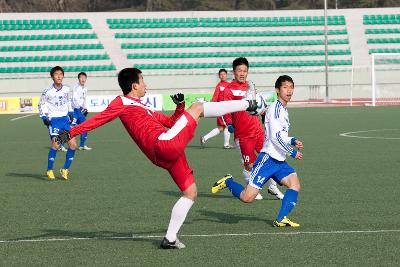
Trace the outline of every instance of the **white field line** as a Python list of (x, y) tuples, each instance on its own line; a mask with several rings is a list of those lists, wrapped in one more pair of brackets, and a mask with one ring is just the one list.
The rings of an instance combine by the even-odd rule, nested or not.
[[(391, 233), (400, 233), (400, 229), (388, 229), (386, 230), (383, 229), (379, 230), (347, 230), (325, 231), (306, 231), (284, 232), (266, 232), (244, 233), (236, 233), (196, 234), (183, 234), (178, 236), (183, 237), (202, 237), (206, 238), (221, 237), (244, 236), (264, 236), (269, 235), (273, 236), (302, 235), (331, 235), (362, 234), (368, 234)], [(133, 234), (132, 236), (109, 236), (87, 237), (77, 237), (55, 238), (26, 239), (8, 240), (0, 240), (0, 244), (21, 243), (48, 242), (61, 241), (76, 241), (99, 240), (124, 240), (147, 239), (159, 239), (164, 237), (164, 235), (137, 235)]]
[(18, 117), (11, 119), (9, 120), (12, 121), (13, 121), (25, 118), (30, 117), (35, 115), (37, 114), (29, 114), (27, 115), (26, 115)]
[(366, 136), (359, 136), (356, 134), (362, 133), (373, 132), (392, 131), (399, 131), (400, 129), (376, 129), (374, 130), (355, 131), (353, 132), (340, 133), (339, 136), (346, 137), (364, 139), (377, 139), (392, 140), (396, 140), (400, 139), (400, 137), (382, 137), (378, 136), (374, 137), (375, 136), (370, 137)]

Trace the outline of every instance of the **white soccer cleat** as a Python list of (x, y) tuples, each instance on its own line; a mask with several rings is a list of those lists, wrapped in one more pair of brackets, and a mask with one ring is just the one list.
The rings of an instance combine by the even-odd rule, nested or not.
[(93, 149), (89, 147), (85, 145), (86, 146), (80, 147), (79, 146), (79, 150), (88, 150), (88, 151)]
[(268, 193), (275, 196), (277, 198), (281, 200), (283, 199), (284, 195), (279, 189), (276, 184), (272, 184), (270, 185), (269, 185), (268, 189)]
[(257, 200), (263, 200), (263, 196), (260, 194), (256, 194), (258, 195), (254, 198)]
[(58, 150), (63, 152), (67, 152), (67, 150), (62, 144)]
[(206, 141), (203, 135), (202, 137), (201, 135), (200, 140), (200, 144), (201, 148), (204, 148), (205, 146)]

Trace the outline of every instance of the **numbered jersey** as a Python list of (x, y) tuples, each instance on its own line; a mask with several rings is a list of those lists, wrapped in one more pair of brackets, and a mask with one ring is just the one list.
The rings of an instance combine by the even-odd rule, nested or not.
[(47, 110), (47, 115), (50, 119), (54, 117), (62, 117), (67, 115), (68, 113), (73, 111), (71, 104), (71, 97), (72, 97), (70, 88), (66, 85), (62, 85), (60, 89), (56, 89), (53, 84), (48, 88), (44, 90), (41, 96), (39, 103), (39, 113), (40, 117), (45, 116)]
[(82, 109), (87, 109), (86, 105), (87, 87), (85, 86), (83, 86), (78, 83), (74, 88), (72, 92), (72, 108), (75, 109), (79, 109), (84, 108)]

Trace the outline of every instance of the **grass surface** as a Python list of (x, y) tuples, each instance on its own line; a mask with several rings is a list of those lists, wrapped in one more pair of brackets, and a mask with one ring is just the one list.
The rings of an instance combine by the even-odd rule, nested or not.
[[(200, 197), (191, 210), (181, 231), (181, 240), (188, 246), (185, 250), (164, 251), (158, 249), (159, 241), (164, 234), (169, 221), (170, 211), (180, 194), (166, 171), (152, 165), (133, 143), (118, 120), (89, 133), (88, 145), (95, 148), (91, 151), (77, 151), (71, 170), (70, 181), (47, 181), (45, 177), (49, 144), (46, 130), (37, 115), (10, 122), (18, 115), (4, 115), (0, 117), (1, 146), (0, 155), (0, 266), (156, 266), (297, 265), (352, 265), (383, 266), (398, 265), (400, 261), (400, 206), (399, 202), (400, 130), (400, 107), (340, 107), (336, 108), (318, 108), (290, 109), (291, 133), (305, 142), (304, 159), (300, 161), (288, 160), (300, 176), (302, 184), (298, 205), (289, 217), (302, 225), (299, 229), (276, 229), (270, 225), (280, 207), (280, 201), (275, 200), (264, 191), (265, 200), (246, 205), (231, 197), (227, 190), (216, 195), (210, 194), (210, 187), (217, 178), (230, 172), (241, 182), (240, 154), (235, 150), (222, 150), (222, 135), (208, 141), (206, 150), (198, 147), (198, 137), (215, 127), (215, 119), (203, 119), (199, 125), (196, 136), (185, 152), (194, 170)], [(368, 139), (341, 137), (340, 133), (379, 129), (379, 131), (355, 133)], [(54, 169), (61, 169), (66, 153), (58, 152)], [(28, 242), (19, 240), (40, 240), (40, 242)], [(259, 233), (251, 235), (235, 235), (233, 234)], [(132, 235), (143, 236), (133, 240)]]

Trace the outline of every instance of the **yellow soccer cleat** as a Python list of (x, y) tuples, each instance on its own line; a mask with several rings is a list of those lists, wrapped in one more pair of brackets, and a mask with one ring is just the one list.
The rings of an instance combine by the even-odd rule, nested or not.
[(62, 176), (64, 180), (68, 180), (69, 170), (67, 169), (60, 169), (61, 176)]
[(215, 183), (214, 184), (211, 190), (212, 193), (216, 193), (227, 187), (225, 183), (226, 180), (232, 178), (232, 175), (228, 174), (226, 175)]
[(49, 180), (54, 180), (55, 178), (55, 176), (53, 170), (48, 170), (46, 173)]
[(274, 226), (277, 227), (285, 227), (287, 226), (297, 228), (295, 227), (300, 227), (300, 224), (293, 222), (291, 220), (285, 216), (282, 220), (282, 221), (279, 222), (275, 220), (273, 223)]

